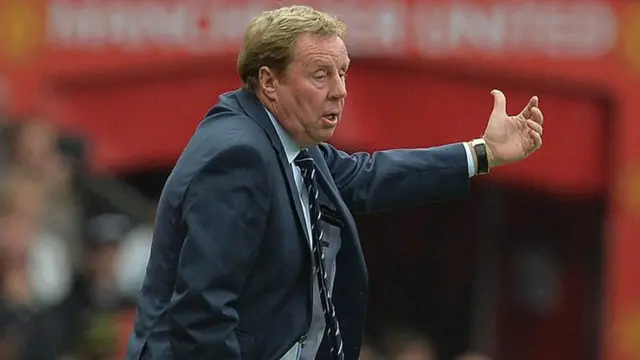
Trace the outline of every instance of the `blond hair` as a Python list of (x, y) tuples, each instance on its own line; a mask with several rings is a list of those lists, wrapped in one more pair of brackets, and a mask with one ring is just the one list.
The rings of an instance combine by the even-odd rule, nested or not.
[(344, 40), (346, 35), (346, 25), (334, 16), (329, 14), (318, 11), (308, 6), (295, 5), (264, 12), (252, 20), (245, 31), (243, 47), (239, 55), (237, 63), (237, 71), (246, 88), (253, 91), (257, 89), (259, 84), (258, 73), (261, 66), (266, 66), (278, 73), (284, 72), (293, 59), (296, 41), (299, 35), (307, 33), (324, 37), (338, 36)]

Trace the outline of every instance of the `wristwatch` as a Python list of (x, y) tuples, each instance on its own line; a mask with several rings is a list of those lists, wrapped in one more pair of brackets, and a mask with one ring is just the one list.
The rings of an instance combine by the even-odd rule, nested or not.
[(471, 145), (474, 149), (476, 156), (477, 160), (476, 175), (483, 175), (489, 173), (489, 165), (487, 153), (486, 143), (483, 138), (479, 138), (471, 141)]

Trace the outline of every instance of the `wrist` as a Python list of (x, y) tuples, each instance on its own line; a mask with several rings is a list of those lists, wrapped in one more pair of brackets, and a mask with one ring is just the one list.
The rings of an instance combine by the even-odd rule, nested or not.
[(473, 158), (475, 171), (475, 175), (481, 175), (488, 174), (490, 171), (492, 163), (490, 163), (490, 157), (493, 158), (492, 153), (490, 156), (488, 147), (485, 138), (477, 138), (467, 143)]
[(496, 158), (493, 151), (492, 144), (487, 140), (485, 136), (484, 136), (480, 139), (483, 139), (486, 146), (486, 152), (488, 164), (490, 170), (501, 165), (502, 165)]

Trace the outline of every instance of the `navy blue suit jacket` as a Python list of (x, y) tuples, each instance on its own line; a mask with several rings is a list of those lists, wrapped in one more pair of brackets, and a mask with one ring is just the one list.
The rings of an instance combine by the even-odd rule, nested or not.
[[(218, 104), (209, 111), (189, 142), (166, 183), (160, 199), (147, 274), (141, 291), (134, 330), (129, 343), (126, 360), (151, 359), (209, 360), (216, 359), (278, 359), (307, 332), (311, 319), (311, 260), (305, 233), (303, 213), (291, 169), (278, 136), (265, 110), (254, 94), (244, 90), (238, 90), (221, 96)], [(469, 185), (467, 161), (463, 144), (456, 144), (426, 149), (380, 151), (372, 155), (365, 153), (347, 154), (326, 143), (309, 149), (318, 166), (320, 187), (345, 225), (341, 229), (342, 246), (338, 255), (333, 296), (343, 335), (346, 360), (358, 359), (364, 325), (368, 283), (366, 266), (352, 213), (365, 213), (463, 197), (467, 194)], [(317, 359), (326, 359), (326, 347), (322, 345)]]

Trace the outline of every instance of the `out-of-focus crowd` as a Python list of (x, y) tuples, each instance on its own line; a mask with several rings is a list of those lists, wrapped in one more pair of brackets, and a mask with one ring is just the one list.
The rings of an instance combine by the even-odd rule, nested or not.
[(10, 119), (0, 107), (0, 360), (72, 359), (103, 360), (120, 358), (128, 333), (133, 304), (144, 273), (150, 242), (150, 227), (133, 223), (127, 216), (111, 211), (89, 214), (82, 205), (83, 200), (77, 184), (83, 170), (64, 138), (59, 135), (53, 124), (42, 119)]

